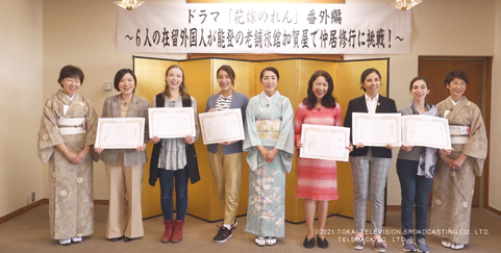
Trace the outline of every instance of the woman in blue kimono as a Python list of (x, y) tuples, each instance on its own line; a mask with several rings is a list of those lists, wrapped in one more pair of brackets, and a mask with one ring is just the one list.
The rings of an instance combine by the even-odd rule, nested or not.
[(249, 196), (246, 231), (256, 235), (255, 242), (258, 246), (275, 245), (277, 237), (284, 237), (285, 195), (285, 173), (291, 171), (292, 157), (294, 148), (293, 110), (289, 99), (279, 93), (276, 89), (279, 79), (278, 70), (272, 67), (267, 67), (261, 71), (260, 80), (264, 88), (263, 92), (249, 100), (246, 112), (246, 138), (243, 145), (244, 151), (248, 152), (247, 159), (249, 166)]

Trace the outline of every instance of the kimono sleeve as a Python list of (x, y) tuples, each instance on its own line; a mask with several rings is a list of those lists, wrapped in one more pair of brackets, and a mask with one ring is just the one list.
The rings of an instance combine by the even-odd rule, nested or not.
[(39, 131), (38, 136), (38, 154), (43, 164), (47, 163), (53, 153), (55, 146), (64, 143), (63, 138), (59, 132), (57, 124), (57, 117), (53, 109), (53, 99), (49, 99), (46, 103), (44, 107)]
[(473, 107), (472, 112), (472, 121), (470, 127), (470, 136), (462, 151), (462, 153), (473, 158), (474, 166), (475, 171), (477, 176), (481, 176), (483, 172), (484, 162), (487, 155), (488, 142), (486, 132), (485, 125), (481, 115), (480, 110), (477, 106), (472, 104)]
[(262, 143), (259, 137), (257, 132), (256, 121), (256, 117), (255, 113), (257, 109), (257, 104), (258, 102), (256, 96), (249, 101), (246, 111), (245, 136), (246, 134), (245, 139), (243, 143), (243, 150), (247, 152), (251, 151), (257, 147), (262, 145)]
[(280, 159), (284, 169), (289, 173), (292, 167), (292, 156), (294, 153), (294, 137), (293, 114), (293, 110), (290, 102), (288, 98), (284, 97), (285, 98), (281, 101), (282, 105), (282, 117), (280, 133), (276, 144), (274, 149), (278, 149), (279, 153), (277, 154), (277, 158)]

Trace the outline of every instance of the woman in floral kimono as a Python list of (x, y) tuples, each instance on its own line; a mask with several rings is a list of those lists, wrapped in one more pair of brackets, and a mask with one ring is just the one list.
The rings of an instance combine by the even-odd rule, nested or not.
[(259, 246), (272, 245), (276, 244), (276, 237), (284, 237), (285, 195), (285, 173), (290, 172), (294, 145), (293, 110), (289, 99), (279, 93), (276, 89), (279, 79), (279, 71), (271, 66), (261, 70), (260, 79), (265, 91), (250, 99), (246, 112), (246, 138), (243, 145), (244, 151), (248, 152), (247, 161), (250, 169), (249, 182), (249, 198), (246, 231), (255, 234), (255, 243)]
[(89, 153), (96, 137), (97, 114), (88, 100), (77, 93), (84, 80), (84, 75), (80, 68), (69, 65), (61, 69), (58, 81), (62, 88), (46, 102), (44, 109), (40, 127), (38, 145), (40, 158), (44, 164), (49, 163), (50, 192), (49, 197), (50, 234), (53, 239), (58, 240), (61, 245), (68, 245), (81, 242), (83, 236), (87, 236), (93, 233), (93, 176), (91, 155)]
[(441, 117), (448, 119), (450, 128), (451, 140), (453, 151), (448, 155), (440, 151), (440, 160), (438, 164), (432, 191), (433, 195), (430, 223), (432, 229), (446, 229), (447, 233), (439, 235), (445, 238), (441, 243), (444, 247), (459, 250), (469, 243), (469, 233), (471, 213), (471, 207), (475, 182), (475, 175), (481, 176), (488, 146), (486, 131), (479, 107), (464, 96), (469, 81), (465, 73), (455, 69), (447, 75), (444, 82), (445, 87), (449, 90), (451, 96), (436, 105)]

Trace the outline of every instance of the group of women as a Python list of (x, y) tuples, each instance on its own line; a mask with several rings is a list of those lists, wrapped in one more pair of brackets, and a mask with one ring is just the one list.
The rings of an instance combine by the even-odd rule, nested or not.
[[(350, 101), (343, 125), (341, 108), (333, 96), (334, 84), (330, 74), (321, 70), (314, 72), (308, 83), (307, 97), (298, 105), (295, 116), (289, 99), (278, 92), (279, 71), (271, 66), (264, 69), (259, 73), (263, 91), (249, 100), (245, 95), (234, 90), (236, 75), (231, 66), (223, 65), (216, 72), (220, 93), (208, 97), (205, 112), (240, 108), (245, 128), (245, 140), (208, 145), (209, 163), (219, 194), (218, 198), (224, 210), (224, 221), (212, 241), (224, 244), (232, 235), (232, 230), (238, 223), (236, 217), (240, 192), (243, 151), (247, 152), (246, 160), (249, 165), (249, 189), (246, 231), (255, 235), (255, 243), (260, 246), (275, 245), (278, 237), (284, 237), (285, 217), (285, 176), (290, 172), (295, 147), (301, 148), (301, 128), (305, 124), (352, 127), (352, 112), (397, 113), (395, 101), (378, 93), (382, 82), (379, 71), (370, 67), (361, 74), (361, 87), (366, 94)], [(105, 149), (93, 146), (96, 136), (97, 114), (87, 99), (77, 93), (85, 77), (78, 67), (68, 65), (61, 70), (58, 81), (62, 89), (49, 99), (45, 105), (39, 135), (40, 158), (50, 167), (50, 209), (51, 237), (63, 245), (81, 242), (83, 237), (91, 234), (93, 230), (92, 159), (101, 159), (105, 164), (110, 192), (106, 237), (111, 241), (130, 241), (144, 236), (141, 208), (141, 191), (143, 179), (143, 166), (146, 161), (145, 145), (132, 149)], [(426, 96), (431, 91), (428, 82), (424, 77), (416, 77), (410, 82), (411, 104), (399, 110), (402, 115), (420, 114), (447, 118), (451, 127), (452, 150), (438, 150), (426, 147), (402, 146), (398, 155), (397, 171), (401, 184), (403, 251), (430, 252), (425, 240), (429, 196), (434, 178), (431, 217), (433, 228), (468, 229), (475, 175), (481, 175), (487, 151), (487, 137), (479, 108), (463, 95), (469, 82), (465, 72), (453, 71), (446, 76), (444, 84), (451, 96), (435, 106), (426, 103)], [(150, 184), (160, 181), (161, 201), (165, 230), (160, 242), (178, 243), (182, 240), (184, 220), (188, 202), (188, 178), (193, 184), (200, 179), (193, 143), (198, 140), (199, 128), (196, 122), (196, 135), (182, 138), (165, 139), (154, 136), (151, 140), (154, 145), (150, 161)], [(381, 234), (384, 209), (384, 189), (394, 147), (389, 144), (384, 147), (366, 146), (362, 143), (354, 143), (349, 146), (354, 188), (354, 216), (356, 232), (353, 239), (353, 249), (360, 250), (366, 246), (365, 232), (373, 236), (374, 250), (385, 253), (387, 245)], [(328, 201), (338, 199), (336, 161), (299, 158), (296, 196), (303, 199), (306, 224), (305, 248), (329, 248), (326, 235), (314, 231), (324, 231), (328, 210)], [(114, 86), (121, 94), (105, 99), (102, 117), (148, 117), (148, 101), (135, 95), (137, 80), (132, 70), (122, 69), (115, 74)], [(165, 70), (165, 90), (153, 98), (152, 107), (193, 107), (196, 120), (196, 101), (187, 91), (183, 69), (176, 64)], [(470, 241), (467, 233), (448, 233), (442, 243), (445, 248), (460, 249)], [(367, 201), (371, 200), (371, 230), (365, 230)], [(176, 218), (173, 217), (173, 196), (174, 188), (176, 193)], [(413, 226), (413, 209), (416, 205), (416, 224)], [(315, 213), (318, 218), (318, 230), (314, 229)], [(146, 119), (145, 144), (149, 140)]]

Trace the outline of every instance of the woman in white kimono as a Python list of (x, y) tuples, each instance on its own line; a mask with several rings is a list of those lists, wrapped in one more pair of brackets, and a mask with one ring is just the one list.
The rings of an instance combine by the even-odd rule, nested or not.
[(84, 75), (80, 68), (69, 65), (61, 69), (58, 81), (62, 88), (45, 103), (38, 138), (39, 156), (44, 164), (49, 163), (49, 178), (50, 182), (49, 191), (50, 236), (62, 245), (68, 245), (81, 242), (83, 236), (87, 236), (93, 233), (93, 176), (91, 155), (89, 153), (96, 137), (97, 114), (88, 100), (77, 93), (84, 80)]
[(464, 71), (454, 70), (446, 76), (444, 84), (450, 93), (449, 97), (437, 104), (437, 108), (441, 116), (449, 120), (451, 139), (453, 151), (448, 155), (440, 151), (440, 160), (438, 164), (432, 191), (433, 195), (431, 210), (430, 225), (431, 229), (446, 229), (447, 233), (439, 234), (445, 239), (441, 242), (444, 247), (459, 250), (469, 243), (469, 233), (471, 213), (471, 207), (475, 182), (475, 175), (481, 176), (485, 159), (487, 155), (488, 144), (485, 127), (479, 107), (464, 96), (469, 81)]
[(247, 159), (249, 166), (249, 196), (246, 231), (255, 234), (255, 242), (258, 246), (275, 245), (277, 237), (284, 237), (285, 195), (285, 173), (291, 170), (292, 157), (294, 149), (293, 109), (288, 98), (280, 94), (276, 89), (279, 79), (279, 71), (271, 66), (261, 70), (260, 79), (265, 91), (250, 99), (246, 112), (246, 138), (243, 145), (244, 151), (248, 152)]

